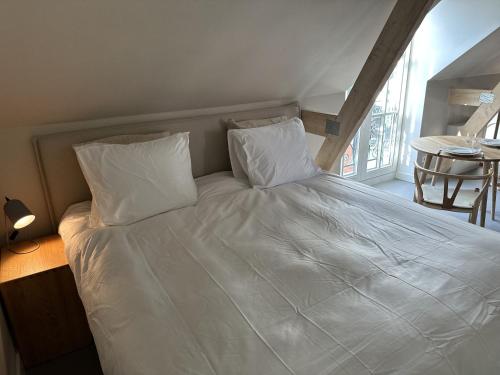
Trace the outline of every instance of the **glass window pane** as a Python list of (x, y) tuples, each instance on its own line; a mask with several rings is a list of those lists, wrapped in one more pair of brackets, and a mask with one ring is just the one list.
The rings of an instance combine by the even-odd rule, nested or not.
[[(371, 110), (365, 120), (361, 128), (361, 134), (357, 133), (343, 157), (341, 165), (341, 173), (345, 176), (359, 176), (362, 180), (378, 173), (393, 173), (392, 168), (396, 162), (396, 157), (399, 144), (397, 144), (399, 131), (398, 126), (402, 123), (398, 119), (403, 106), (404, 92), (407, 72), (408, 52), (405, 52), (396, 65), (392, 73), (378, 95)], [(358, 143), (361, 138), (364, 142), (359, 150)]]
[(358, 147), (359, 143), (359, 129), (355, 136), (351, 142), (343, 156), (341, 166), (341, 176), (354, 176), (357, 172)]
[(367, 168), (368, 170), (373, 169), (378, 167), (378, 161), (380, 152), (382, 123), (383, 116), (372, 116), (370, 126), (368, 153)]
[(399, 109), (401, 94), (403, 78), (404, 58), (401, 58), (397, 65), (395, 69), (391, 75), (387, 83), (387, 101), (386, 112), (397, 112)]
[(386, 103), (387, 87), (387, 83), (382, 89), (378, 96), (377, 97), (375, 102), (372, 108), (372, 115), (382, 114), (385, 110)]
[(397, 114), (390, 114), (385, 116), (383, 135), (382, 158), (382, 163), (381, 163), (383, 167), (390, 166), (392, 163), (393, 155), (395, 151), (395, 144), (397, 121)]

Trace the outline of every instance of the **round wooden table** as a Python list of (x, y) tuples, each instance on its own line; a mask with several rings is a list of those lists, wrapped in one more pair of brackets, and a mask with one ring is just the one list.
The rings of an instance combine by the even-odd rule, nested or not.
[[(498, 181), (498, 166), (500, 159), (500, 149), (489, 147), (479, 144), (482, 138), (476, 138), (477, 142), (477, 147), (481, 148), (482, 152), (475, 156), (458, 156), (445, 153), (443, 149), (450, 146), (471, 147), (471, 138), (459, 136), (429, 136), (415, 139), (411, 143), (412, 148), (425, 154), (424, 164), (423, 167), (428, 169), (431, 163), (433, 157), (437, 157), (435, 170), (439, 170), (443, 158), (468, 161), (479, 162), (483, 163), (483, 172), (487, 174), (492, 165), (493, 166), (492, 199), (492, 220), (495, 220), (496, 196)], [(481, 203), (481, 227), (485, 224), (487, 200), (487, 189)]]

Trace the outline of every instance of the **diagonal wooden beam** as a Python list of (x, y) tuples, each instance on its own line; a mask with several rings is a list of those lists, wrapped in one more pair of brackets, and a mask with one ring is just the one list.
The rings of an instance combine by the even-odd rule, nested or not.
[(337, 117), (339, 132), (338, 136), (330, 135), (326, 137), (316, 158), (317, 164), (325, 170), (331, 170), (336, 161), (340, 158), (371, 108), (378, 94), (411, 40), (426, 14), (437, 1), (433, 0), (398, 0), (393, 9), (383, 29), (365, 63)]
[(467, 135), (471, 136), (476, 135), (482, 130), (500, 109), (500, 81), (492, 91), (493, 96), (491, 103), (481, 103), (480, 105), (465, 124), (461, 130), (461, 134), (465, 136)]

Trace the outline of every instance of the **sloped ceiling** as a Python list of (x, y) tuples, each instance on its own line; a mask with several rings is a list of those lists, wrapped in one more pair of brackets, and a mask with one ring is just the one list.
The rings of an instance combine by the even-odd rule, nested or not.
[(2, 0), (0, 7), (0, 127), (11, 127), (114, 116), (192, 109), (325, 94), (343, 91), (353, 83), (396, 0), (181, 0), (90, 0), (42, 1)]
[(439, 80), (495, 74), (500, 74), (500, 28), (497, 28), (496, 30), (445, 68), (432, 78), (438, 80)]

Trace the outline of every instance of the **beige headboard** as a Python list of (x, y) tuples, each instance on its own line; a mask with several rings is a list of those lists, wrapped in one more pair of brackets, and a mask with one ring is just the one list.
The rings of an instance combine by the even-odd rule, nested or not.
[(290, 117), (299, 116), (300, 112), (297, 102), (287, 105), (247, 111), (194, 117), (152, 121), (148, 122), (120, 124), (120, 120), (110, 126), (44, 135), (33, 138), (33, 143), (52, 226), (56, 231), (58, 223), (67, 207), (74, 203), (91, 199), (91, 194), (78, 164), (72, 145), (119, 134), (135, 134), (168, 130), (172, 132), (189, 131), (193, 174), (196, 177), (220, 171), (231, 170), (227, 148), (226, 128), (223, 120), (228, 118), (241, 119), (261, 118), (282, 115)]

